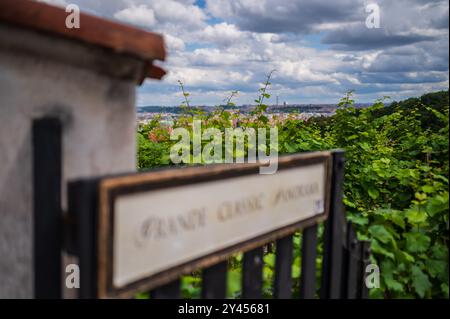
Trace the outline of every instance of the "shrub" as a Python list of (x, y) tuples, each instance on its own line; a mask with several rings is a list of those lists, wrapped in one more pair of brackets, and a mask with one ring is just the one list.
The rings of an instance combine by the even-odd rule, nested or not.
[[(175, 121), (174, 126), (190, 129), (193, 117), (201, 119), (204, 127), (215, 127), (221, 130), (238, 125), (242, 127), (264, 127), (277, 126), (279, 131), (279, 154), (338, 148), (345, 148), (346, 154), (344, 202), (348, 218), (356, 227), (359, 239), (371, 240), (372, 261), (380, 266), (381, 276), (381, 288), (371, 290), (371, 298), (448, 298), (448, 154), (448, 92), (439, 92), (385, 106), (382, 100), (376, 101), (371, 107), (360, 109), (354, 108), (351, 92), (339, 102), (339, 108), (334, 116), (312, 118), (306, 121), (293, 118), (276, 118), (271, 121), (264, 115), (267, 108), (263, 101), (268, 98), (269, 75), (256, 101), (258, 105), (248, 116), (239, 112), (233, 114), (221, 107), (210, 114), (189, 106), (188, 96), (183, 87), (185, 115)], [(138, 164), (140, 169), (170, 165), (169, 154), (170, 147), (174, 142), (167, 138), (167, 128), (161, 127), (157, 119), (147, 125), (141, 126), (138, 131)], [(239, 296), (240, 256), (230, 262), (230, 297)], [(272, 250), (265, 255), (264, 284), (266, 297), (271, 295), (269, 283), (273, 280), (274, 255)], [(183, 280), (185, 296), (197, 296), (200, 284), (197, 279)], [(296, 253), (293, 275), (299, 277), (301, 253)], [(301, 236), (297, 234), (294, 241), (299, 252)], [(227, 103), (231, 105), (231, 99), (237, 92), (233, 92)], [(294, 292), (298, 292), (297, 285)]]

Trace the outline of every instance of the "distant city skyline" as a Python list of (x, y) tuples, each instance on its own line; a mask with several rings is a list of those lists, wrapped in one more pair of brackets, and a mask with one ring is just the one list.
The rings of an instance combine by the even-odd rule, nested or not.
[(168, 48), (168, 59), (163, 65), (169, 72), (162, 82), (147, 80), (138, 91), (137, 105), (179, 105), (183, 98), (176, 81), (183, 81), (193, 104), (216, 105), (221, 103), (232, 90), (241, 91), (235, 100), (236, 104), (250, 104), (256, 98), (259, 86), (271, 69), (276, 69), (272, 79), (270, 104), (275, 104), (277, 95), (280, 103), (336, 103), (350, 89), (355, 90), (355, 100), (362, 103), (371, 102), (386, 95), (396, 100), (419, 96), (426, 92), (449, 89), (448, 39), (449, 1), (399, 0), (395, 1), (385, 0), (369, 1), (379, 8), (379, 28), (369, 28), (366, 22), (371, 12), (367, 11), (369, 2), (365, 0), (342, 0), (338, 1), (320, 0), (262, 0), (258, 1), (240, 0), (115, 0), (103, 1), (81, 0), (40, 0), (61, 5), (72, 3), (79, 5), (81, 10), (135, 25), (164, 35)]
[[(281, 107), (286, 106), (286, 107), (293, 106), (317, 106), (324, 105), (337, 106), (338, 103), (302, 103), (298, 104), (296, 103), (290, 104), (286, 103), (285, 105), (281, 104), (277, 107)], [(145, 105), (137, 106), (137, 108), (154, 107), (178, 107), (181, 105), (160, 105), (155, 104), (151, 105)], [(207, 107), (224, 106), (224, 104), (211, 105), (203, 104), (199, 104), (195, 105), (190, 105), (193, 107)], [(230, 108), (234, 108), (247, 107), (256, 106), (256, 104), (237, 104), (234, 106)], [(359, 106), (363, 106), (361, 105), (367, 106), (371, 104), (372, 103), (355, 103), (355, 105)], [(278, 105), (276, 104), (266, 104), (269, 106), (276, 106)]]

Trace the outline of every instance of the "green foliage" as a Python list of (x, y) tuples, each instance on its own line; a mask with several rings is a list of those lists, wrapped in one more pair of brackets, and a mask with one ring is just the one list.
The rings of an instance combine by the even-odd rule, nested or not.
[[(157, 138), (152, 141), (151, 138), (157, 134), (154, 132), (163, 132), (163, 129), (157, 128), (151, 129), (151, 123), (143, 128), (137, 133), (138, 161), (138, 169), (142, 170), (147, 168), (159, 166), (168, 165), (170, 161), (169, 155), (170, 151), (169, 145), (166, 143), (160, 143)], [(166, 138), (163, 134), (161, 138)]]
[(408, 297), (448, 297), (448, 103), (447, 92), (429, 95), (441, 104), (424, 105), (421, 99), (396, 103), (386, 108), (380, 100), (371, 107), (364, 109), (356, 109), (350, 106), (337, 110), (336, 115), (327, 119), (327, 125), (322, 125), (322, 136), (328, 136), (333, 147), (346, 149), (345, 200), (347, 215), (357, 228), (360, 238), (372, 240), (373, 260), (380, 265), (382, 284), (380, 291), (371, 290), (373, 297), (397, 298)]
[[(265, 113), (267, 106), (263, 102), (271, 96), (267, 91), (270, 84), (271, 72), (260, 90), (256, 101), (257, 105), (250, 115), (229, 112), (221, 108), (208, 114), (199, 110), (191, 110), (176, 120), (173, 127), (184, 127), (190, 130), (194, 114), (197, 119), (201, 119), (203, 128), (216, 127), (222, 132), (229, 127), (255, 128), (277, 126), (279, 133), (279, 154), (338, 148), (345, 149), (346, 153), (344, 202), (348, 218), (356, 228), (359, 238), (371, 241), (372, 261), (380, 266), (381, 287), (370, 291), (372, 298), (448, 298), (448, 165), (448, 119), (449, 113), (448, 92), (439, 92), (385, 106), (382, 100), (377, 100), (372, 107), (358, 109), (353, 107), (352, 90), (342, 99), (334, 116), (312, 118), (306, 121), (294, 118), (268, 120)], [(162, 126), (157, 119), (138, 129), (138, 161), (139, 169), (170, 165), (169, 154), (170, 146), (176, 143), (169, 138), (170, 128)], [(241, 255), (230, 259), (228, 279), (228, 298), (240, 297)], [(264, 258), (264, 296), (270, 297), (274, 272), (275, 248), (268, 248)], [(298, 295), (298, 278), (300, 274), (301, 254), (301, 235), (295, 234), (294, 239), (295, 251), (293, 273), (295, 280), (294, 295)], [(183, 281), (183, 295), (192, 297), (199, 296), (199, 280), (194, 276)], [(321, 243), (318, 248), (318, 283), (320, 278), (321, 252)], [(180, 82), (185, 100), (183, 105), (189, 107), (188, 94)], [(226, 104), (231, 105), (231, 100), (238, 92), (232, 92)]]

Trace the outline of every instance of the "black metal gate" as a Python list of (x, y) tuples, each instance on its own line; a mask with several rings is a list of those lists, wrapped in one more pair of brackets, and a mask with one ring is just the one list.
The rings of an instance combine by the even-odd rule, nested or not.
[[(61, 150), (60, 127), (59, 122), (49, 119), (35, 121), (34, 130), (34, 182), (36, 191), (35, 196), (35, 297), (40, 298), (62, 298), (61, 278), (56, 270), (61, 270), (61, 254), (63, 250), (78, 257), (80, 272), (80, 286), (78, 293), (79, 298), (98, 298), (97, 231), (97, 200), (98, 180), (94, 179), (75, 182), (68, 185), (68, 201), (69, 213), (65, 215), (61, 214), (60, 203)], [(365, 282), (365, 270), (370, 258), (369, 243), (358, 241), (351, 224), (346, 221), (342, 202), (344, 170), (344, 151), (337, 150), (332, 152), (332, 175), (329, 216), (324, 225), (323, 251), (320, 288), (316, 285), (318, 233), (318, 224), (302, 228), (302, 254), (300, 284), (300, 297), (305, 299), (316, 298), (368, 298), (368, 292)], [(293, 282), (291, 271), (293, 260), (293, 241), (292, 234), (276, 240), (275, 279), (273, 283), (273, 298), (291, 298)], [(263, 245), (244, 252), (242, 266), (242, 298), (262, 298)], [(202, 298), (226, 298), (227, 261), (222, 261), (202, 270)], [(180, 280), (177, 279), (149, 291), (152, 298), (180, 298)]]

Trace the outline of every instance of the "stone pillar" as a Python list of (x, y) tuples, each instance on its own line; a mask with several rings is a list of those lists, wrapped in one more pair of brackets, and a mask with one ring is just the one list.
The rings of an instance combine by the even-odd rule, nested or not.
[(63, 122), (62, 211), (66, 209), (66, 185), (68, 180), (77, 178), (134, 171), (136, 167), (135, 132), (135, 85), (142, 80), (143, 73), (149, 62), (131, 55), (123, 55), (105, 48), (17, 26), (0, 24), (0, 298), (33, 298), (33, 193), (32, 140), (31, 131), (33, 119), (48, 116), (58, 117)]

